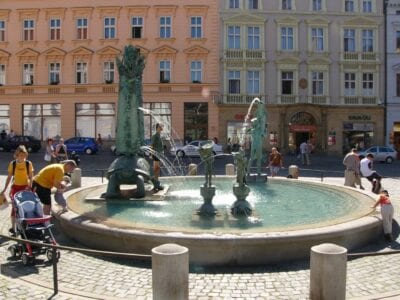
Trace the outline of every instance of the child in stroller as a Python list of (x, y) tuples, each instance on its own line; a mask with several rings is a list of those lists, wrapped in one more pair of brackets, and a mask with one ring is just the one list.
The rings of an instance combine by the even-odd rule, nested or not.
[[(53, 245), (57, 245), (53, 234), (51, 230), (52, 224), (50, 224), (51, 215), (44, 215), (42, 206), (36, 194), (30, 191), (20, 191), (15, 194), (13, 199), (16, 209), (16, 235), (24, 239)], [(52, 261), (54, 257), (52, 247), (46, 246), (39, 246), (28, 243), (22, 243), (20, 242), (10, 246), (9, 251), (13, 257), (20, 257), (24, 265), (28, 265), (34, 262), (34, 258), (39, 255), (46, 253), (48, 260)], [(60, 257), (58, 250), (56, 253), (56, 260)]]

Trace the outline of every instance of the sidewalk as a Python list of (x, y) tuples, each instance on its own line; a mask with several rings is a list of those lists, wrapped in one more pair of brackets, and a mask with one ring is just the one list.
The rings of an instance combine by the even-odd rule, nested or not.
[[(226, 268), (220, 267), (208, 268), (192, 267), (189, 279), (189, 299), (308, 299), (309, 287), (309, 261), (299, 261), (297, 262), (267, 266)], [(59, 294), (50, 299), (152, 299), (151, 278), (151, 268), (145, 265), (123, 260), (105, 259), (62, 250), (58, 266)], [(400, 254), (365, 257), (351, 260), (347, 263), (347, 299), (381, 299), (385, 298), (400, 299)], [(0, 279), (0, 299), (49, 299), (53, 293), (52, 287), (53, 281), (52, 267), (45, 261), (38, 261), (35, 266), (24, 267), (20, 261), (9, 260), (7, 248), (11, 243), (3, 240), (0, 249), (1, 274)], [(395, 206), (395, 220), (400, 224), (400, 182), (398, 178), (384, 180), (384, 186), (390, 191), (392, 200)], [(391, 249), (382, 239), (359, 251), (386, 251)], [(1, 232), (5, 234), (9, 227), (9, 209), (2, 209), (0, 215), (3, 221), (0, 227)], [(337, 160), (332, 158), (324, 162), (314, 163), (309, 169), (323, 167), (327, 170), (331, 164), (338, 165)], [(82, 185), (90, 185), (100, 183), (100, 177), (85, 176)], [(338, 184), (343, 184), (343, 176), (324, 177), (324, 182)], [(58, 233), (57, 240), (60, 244), (74, 245)], [(397, 241), (391, 244), (391, 248), (400, 249), (400, 239), (396, 231)], [(320, 181), (320, 175), (308, 176), (304, 180)], [(386, 166), (382, 164), (385, 171), (399, 165)], [(4, 182), (6, 176), (0, 175), (0, 183)], [(366, 188), (371, 185), (363, 178)], [(93, 162), (93, 166), (102, 167), (99, 163)], [(399, 173), (399, 168), (394, 169), (393, 173)], [(338, 166), (330, 170), (342, 168)]]

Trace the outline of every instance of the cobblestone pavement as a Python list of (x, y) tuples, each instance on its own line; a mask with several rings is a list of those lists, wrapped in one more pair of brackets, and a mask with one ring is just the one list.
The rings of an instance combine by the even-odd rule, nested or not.
[[(61, 251), (61, 257), (58, 266), (59, 294), (53, 295), (53, 279), (52, 266), (45, 260), (45, 256), (39, 256), (35, 266), (23, 267), (21, 261), (10, 259), (7, 249), (12, 242), (0, 240), (0, 262), (1, 266), (0, 285), (0, 299), (152, 299), (151, 280), (151, 269), (149, 264), (106, 258), (101, 258), (70, 251)], [(309, 261), (298, 262), (264, 266), (233, 268), (210, 268), (192, 267), (189, 280), (189, 299), (308, 299), (309, 287)], [(400, 299), (400, 254), (365, 257), (349, 260), (347, 267), (347, 299)], [(400, 177), (384, 179), (384, 185), (390, 192), (395, 208), (395, 233), (397, 241), (390, 244), (385, 243), (382, 239), (358, 251), (387, 251), (391, 248), (400, 249), (399, 225), (400, 213)], [(9, 207), (1, 207), (0, 217), (3, 221), (0, 226), (0, 231), (5, 235), (9, 227)], [(84, 176), (83, 185), (89, 185), (102, 182), (99, 177)], [(340, 177), (325, 177), (323, 182), (342, 184), (344, 179)], [(394, 164), (386, 170), (400, 175), (399, 164)], [(57, 239), (60, 244), (74, 245), (58, 233)], [(310, 176), (302, 179), (314, 181), (320, 181), (319, 175), (313, 175), (318, 177)], [(0, 188), (4, 182), (5, 176), (0, 174)], [(369, 183), (364, 180), (364, 186), (369, 187)], [(315, 166), (329, 168), (329, 164), (324, 166)], [(0, 162), (0, 168), (5, 168)]]

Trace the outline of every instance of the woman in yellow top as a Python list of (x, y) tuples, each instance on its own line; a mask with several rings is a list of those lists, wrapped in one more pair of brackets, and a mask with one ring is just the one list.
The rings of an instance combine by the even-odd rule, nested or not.
[(16, 213), (14, 204), (13, 199), (14, 194), (19, 191), (26, 190), (30, 190), (32, 185), (32, 180), (34, 168), (31, 162), (27, 160), (28, 152), (24, 146), (20, 144), (15, 151), (14, 156), (15, 160), (11, 161), (8, 166), (8, 174), (4, 188), (1, 193), (4, 196), (10, 182), (13, 179), (9, 195), (11, 199), (12, 206), (11, 213), (11, 224), (12, 226), (9, 231), (13, 236), (15, 233), (15, 213)]
[(33, 179), (32, 189), (38, 196), (40, 200), (43, 205), (43, 211), (45, 215), (49, 215), (51, 207), (51, 188), (55, 187), (58, 189), (64, 189), (67, 183), (63, 180), (66, 173), (71, 173), (77, 166), (74, 160), (66, 160), (62, 162), (64, 163), (59, 163), (48, 165), (41, 169), (37, 175)]

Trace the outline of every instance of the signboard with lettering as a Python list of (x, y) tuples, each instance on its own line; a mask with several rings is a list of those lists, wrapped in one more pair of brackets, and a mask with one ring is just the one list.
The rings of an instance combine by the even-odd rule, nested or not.
[(371, 120), (371, 116), (370, 115), (356, 114), (354, 115), (349, 115), (348, 118), (349, 120), (356, 121), (369, 121)]

